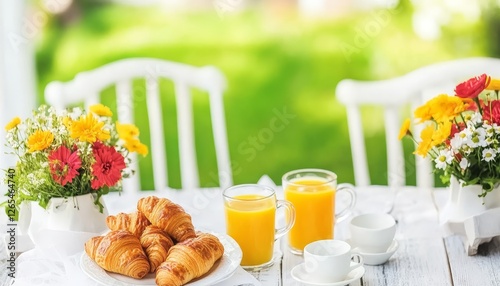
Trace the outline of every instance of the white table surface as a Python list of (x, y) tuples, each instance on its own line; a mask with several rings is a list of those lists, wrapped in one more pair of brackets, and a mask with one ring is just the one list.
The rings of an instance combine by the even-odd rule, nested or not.
[[(500, 263), (500, 242), (496, 239), (489, 243), (481, 245), (477, 256), (467, 256), (460, 237), (455, 236), (443, 237), (444, 233), (438, 223), (438, 208), (445, 202), (447, 190), (420, 190), (414, 187), (405, 187), (397, 192), (391, 214), (398, 220), (396, 238), (399, 242), (399, 249), (386, 264), (378, 266), (364, 266), (366, 271), (363, 277), (358, 281), (353, 282), (349, 285), (456, 285), (500, 285), (500, 272), (497, 267)], [(106, 203), (110, 214), (132, 211), (139, 196), (155, 195), (164, 196), (181, 205), (191, 214), (196, 228), (210, 230), (221, 233), (225, 231), (221, 191), (217, 189), (199, 189), (197, 190), (168, 190), (161, 193), (144, 192), (139, 195), (125, 195), (119, 196), (115, 194), (106, 196)], [(277, 243), (275, 265), (268, 270), (251, 273), (263, 285), (301, 285), (290, 276), (291, 269), (303, 261), (302, 257), (290, 253), (286, 246), (286, 238)], [(384, 210), (387, 201), (392, 197), (387, 187), (356, 188), (358, 200), (353, 214)], [(352, 216), (338, 223), (335, 228), (335, 238), (344, 240), (350, 238), (346, 226)], [(2, 244), (0, 255), (0, 283), (7, 283), (5, 268), (5, 248)], [(278, 199), (283, 197), (282, 190), (278, 186), (277, 191)], [(3, 222), (1, 232), (5, 233), (5, 224)], [(51, 269), (47, 269), (47, 275), (51, 275)], [(79, 276), (83, 273), (74, 273)]]

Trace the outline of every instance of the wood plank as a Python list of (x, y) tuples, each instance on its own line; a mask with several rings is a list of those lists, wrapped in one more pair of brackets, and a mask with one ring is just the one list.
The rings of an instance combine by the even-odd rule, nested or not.
[(465, 251), (462, 239), (460, 236), (455, 235), (445, 238), (445, 242), (450, 262), (450, 266), (454, 281), (454, 285), (466, 286), (471, 285), (500, 285), (500, 271), (498, 271), (498, 265), (500, 265), (500, 238), (498, 237), (494, 238), (491, 242), (480, 245), (476, 256), (468, 256)]
[[(446, 251), (438, 223), (438, 215), (431, 192), (427, 190), (421, 190), (414, 187), (406, 187), (397, 192), (393, 213), (398, 223), (396, 238), (399, 242), (399, 249), (387, 263), (377, 266), (365, 266), (365, 274), (360, 281), (349, 285), (377, 286), (384, 285), (397, 285), (407, 286), (416, 285), (451, 285), (451, 279)], [(392, 195), (385, 186), (377, 188), (365, 188), (357, 189), (358, 201), (355, 213), (373, 212), (380, 209), (385, 200), (390, 200)], [(283, 285), (292, 286), (301, 285), (290, 276), (291, 269), (303, 261), (303, 257), (290, 254), (281, 243), (284, 251), (283, 266)], [(336, 238), (344, 240), (349, 239), (348, 224), (349, 219), (337, 224), (335, 231)], [(381, 196), (388, 196), (382, 201)]]
[[(482, 244), (478, 247), (478, 253), (474, 256), (469, 256), (466, 251), (464, 244), (465, 237), (458, 235), (451, 235), (444, 238), (445, 245), (449, 259), (450, 268), (453, 279), (454, 285), (500, 285), (500, 275), (498, 271), (498, 266), (500, 263), (500, 238), (496, 237), (491, 242)], [(439, 210), (443, 207), (448, 199), (449, 190), (444, 190), (434, 191), (434, 196)]]
[(398, 250), (394, 256), (394, 260), (387, 264), (380, 271), (385, 278), (386, 284), (369, 284), (371, 276), (365, 275), (365, 285), (451, 285), (451, 277), (448, 265), (448, 259), (441, 234), (438, 222), (438, 214), (431, 191), (428, 189), (421, 189), (413, 187), (407, 187), (400, 190), (397, 195), (392, 215), (396, 218), (398, 225), (396, 239), (398, 239), (400, 246)]
[(280, 249), (279, 242), (278, 240), (274, 253), (274, 264), (269, 268), (261, 271), (249, 272), (251, 274), (258, 280), (262, 283), (263, 286), (274, 286), (289, 285), (287, 284), (282, 284), (281, 274), (283, 255)]

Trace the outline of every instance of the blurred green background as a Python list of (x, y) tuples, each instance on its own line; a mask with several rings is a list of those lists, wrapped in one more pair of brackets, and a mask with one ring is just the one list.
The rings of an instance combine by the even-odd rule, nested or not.
[[(228, 87), (225, 93), (225, 111), (229, 144), (235, 183), (254, 183), (264, 174), (268, 174), (277, 184), (281, 184), (281, 175), (290, 170), (309, 167), (329, 169), (337, 173), (340, 181), (354, 183), (354, 179), (345, 108), (335, 100), (335, 87), (340, 80), (347, 78), (370, 80), (383, 79), (400, 75), (422, 66), (439, 61), (472, 56), (497, 56), (496, 32), (498, 28), (495, 10), (481, 6), (481, 15), (472, 20), (464, 13), (449, 12), (449, 18), (440, 27), (440, 35), (432, 40), (416, 35), (413, 23), (418, 7), (407, 1), (401, 1), (393, 8), (359, 9), (327, 16), (302, 17), (288, 0), (271, 6), (272, 1), (258, 1), (244, 9), (229, 10), (217, 5), (230, 0), (215, 0), (211, 8), (172, 10), (148, 6), (140, 7), (90, 1), (76, 1), (62, 14), (50, 14), (36, 43), (36, 56), (39, 102), (43, 104), (43, 90), (48, 82), (55, 80), (65, 81), (71, 79), (79, 72), (92, 69), (119, 59), (133, 57), (154, 57), (198, 66), (213, 65), (221, 69), (227, 79)], [(218, 184), (213, 174), (216, 168), (209, 120), (208, 99), (203, 93), (196, 93), (194, 98), (195, 124), (201, 181), (204, 187)], [(372, 184), (387, 184), (382, 114), (376, 107), (365, 109), (365, 125)], [(169, 163), (168, 167), (171, 187), (180, 187), (179, 166), (174, 96), (165, 96), (163, 104)], [(137, 81), (136, 114), (141, 130), (141, 140), (147, 144), (149, 131), (145, 125), (145, 102), (140, 93), (142, 83)], [(281, 131), (266, 133), (275, 117), (280, 119), (284, 127)], [(141, 160), (141, 171), (145, 174), (151, 171), (151, 155)], [(150, 178), (142, 177), (143, 189), (150, 189), (154, 186)], [(161, 88), (168, 93), (172, 87), (168, 82), (161, 82)], [(105, 102), (113, 107), (112, 97), (106, 97)], [(415, 179), (410, 176), (407, 182), (414, 184)], [(278, 113), (289, 115), (284, 120)], [(407, 152), (412, 152), (408, 141)]]

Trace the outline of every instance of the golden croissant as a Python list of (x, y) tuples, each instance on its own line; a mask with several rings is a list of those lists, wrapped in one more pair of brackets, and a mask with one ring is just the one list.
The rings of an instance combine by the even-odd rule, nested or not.
[(191, 220), (191, 216), (185, 212), (182, 207), (165, 198), (160, 198), (153, 196), (142, 198), (137, 202), (137, 209), (143, 213), (152, 224), (162, 229), (178, 243), (187, 239), (196, 237), (194, 227)]
[(216, 236), (206, 233), (200, 233), (197, 237), (186, 240), (177, 244), (170, 248), (168, 255), (167, 260), (160, 265), (156, 271), (156, 284), (160, 286), (178, 286), (183, 285), (194, 279), (203, 275), (209, 271), (217, 260), (223, 256), (224, 248)]
[(140, 242), (148, 257), (150, 264), (150, 272), (154, 272), (159, 265), (166, 260), (167, 256), (169, 250), (174, 244), (171, 238), (161, 229), (155, 226), (151, 225), (145, 229), (140, 238)]
[(125, 230), (121, 230), (117, 231), (112, 231), (103, 236), (94, 237), (88, 240), (85, 244), (85, 251), (99, 266), (108, 271), (121, 274), (138, 279), (142, 278), (150, 271), (150, 265), (147, 257), (142, 247), (138, 237)]
[(106, 223), (110, 230), (114, 231), (115, 230), (127, 230), (138, 237), (140, 237), (142, 233), (147, 226), (151, 224), (144, 214), (137, 210), (136, 212), (128, 214), (124, 213), (120, 213), (115, 216), (111, 215), (106, 218)]

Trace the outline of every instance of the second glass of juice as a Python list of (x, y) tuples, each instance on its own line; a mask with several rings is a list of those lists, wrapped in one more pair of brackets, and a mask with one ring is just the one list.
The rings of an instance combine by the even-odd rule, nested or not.
[[(296, 216), (295, 223), (288, 234), (288, 244), (292, 252), (296, 254), (302, 254), (305, 246), (314, 241), (334, 238), (334, 230), (335, 220), (346, 217), (349, 212), (355, 205), (356, 197), (351, 184), (341, 184), (337, 187), (337, 175), (331, 171), (319, 169), (301, 169), (286, 173), (281, 180), (284, 188), (285, 199), (294, 205)], [(350, 204), (340, 212), (336, 214), (335, 205), (335, 198), (337, 192), (347, 192), (350, 197)]]

